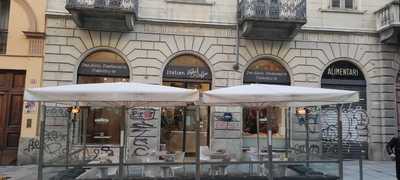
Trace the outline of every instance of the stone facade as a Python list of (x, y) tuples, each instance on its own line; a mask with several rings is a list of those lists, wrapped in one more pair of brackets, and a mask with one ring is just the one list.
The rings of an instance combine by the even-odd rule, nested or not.
[[(184, 54), (190, 54), (198, 56), (208, 64), (212, 72), (212, 89), (242, 84), (244, 71), (255, 60), (266, 57), (275, 60), (283, 65), (289, 73), (292, 85), (301, 86), (320, 87), (322, 74), (327, 67), (334, 62), (342, 60), (354, 63), (363, 73), (367, 82), (367, 110), (369, 118), (368, 135), (369, 151), (369, 158), (375, 160), (387, 159), (383, 145), (393, 136), (397, 134), (396, 93), (395, 89), (397, 75), (399, 70), (398, 47), (381, 44), (376, 33), (372, 32), (328, 31), (305, 26), (291, 41), (277, 41), (240, 39), (239, 70), (232, 69), (236, 63), (235, 49), (236, 41), (236, 32), (234, 24), (225, 23), (215, 24), (178, 23), (174, 22), (162, 23), (143, 20), (136, 23), (133, 32), (104, 32), (78, 29), (69, 15), (63, 14), (53, 14), (47, 16), (47, 33), (43, 71), (43, 86), (56, 86), (77, 83), (77, 69), (86, 56), (98, 50), (107, 50), (115, 52), (125, 59), (130, 69), (130, 81), (154, 84), (161, 84), (163, 71), (167, 63), (176, 56)], [(240, 152), (242, 141), (241, 127), (233, 131), (229, 131), (229, 138), (220, 134), (228, 133), (228, 131), (215, 130), (213, 123), (211, 129), (210, 146), (214, 149), (221, 147), (232, 147), (229, 151)], [(212, 109), (211, 123), (214, 119), (214, 114), (220, 112), (232, 112), (235, 118), (241, 121), (242, 111), (238, 106), (229, 108), (217, 107)], [(304, 131), (293, 130), (293, 135), (299, 134), (304, 138)], [(312, 135), (312, 139), (317, 140), (319, 135)], [(146, 7), (139, 8), (144, 12)], [(314, 13), (309, 16), (315, 18)], [(150, 1), (145, 4), (150, 6)]]

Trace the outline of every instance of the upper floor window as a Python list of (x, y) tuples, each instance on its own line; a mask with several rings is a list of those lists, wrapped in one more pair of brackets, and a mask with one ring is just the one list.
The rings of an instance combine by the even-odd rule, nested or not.
[(355, 1), (357, 0), (331, 0), (331, 4), (330, 4), (332, 8), (349, 9), (356, 9), (355, 5)]
[(8, 29), (9, 15), (10, 1), (8, 0), (0, 0), (0, 54), (4, 54), (6, 52), (7, 34)]

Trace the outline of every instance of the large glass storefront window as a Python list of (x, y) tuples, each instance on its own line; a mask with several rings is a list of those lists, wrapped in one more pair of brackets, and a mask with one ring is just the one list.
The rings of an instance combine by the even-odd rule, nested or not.
[[(81, 107), (81, 118), (82, 120), (80, 125), (82, 130), (81, 133), (86, 135), (86, 139), (81, 139), (81, 141), (85, 141), (89, 144), (120, 144), (120, 133), (125, 117), (125, 110), (121, 108), (109, 107)], [(129, 80), (129, 70), (128, 66), (120, 56), (110, 51), (100, 51), (92, 54), (85, 59), (81, 64), (78, 70), (78, 84), (101, 83), (128, 82)], [(78, 137), (84, 137), (83, 135)]]
[[(290, 85), (290, 78), (288, 73), (284, 67), (276, 61), (268, 59), (261, 59), (254, 62), (249, 66), (245, 72), (244, 77), (244, 84), (250, 84), (254, 83), (259, 84), (269, 84), (286, 85)], [(267, 136), (268, 132), (267, 133), (268, 125), (267, 120), (272, 120), (272, 134), (275, 136), (279, 136), (283, 137), (285, 133), (284, 123), (285, 121), (285, 113), (284, 109), (277, 107), (268, 107), (259, 109), (260, 116), (259, 123), (259, 133), (261, 137)], [(257, 136), (257, 108), (243, 108), (243, 137), (253, 137)]]
[[(185, 152), (186, 156), (194, 156), (196, 151), (195, 140), (195, 135), (196, 125), (195, 121), (196, 115), (195, 107), (169, 107), (167, 108), (162, 108), (161, 119), (161, 132), (160, 143), (170, 152), (180, 151)], [(171, 61), (166, 67), (163, 74), (163, 85), (191, 89), (197, 89), (201, 91), (206, 91), (211, 89), (211, 72), (206, 64), (200, 59), (194, 56), (183, 55), (185, 56), (180, 56)], [(209, 116), (210, 112), (208, 107), (200, 107), (200, 114), (201, 127), (200, 134), (200, 142), (201, 146), (209, 146)]]
[[(356, 157), (360, 157), (358, 153), (361, 149), (366, 152), (364, 158), (367, 158), (368, 153), (368, 129), (367, 106), (367, 85), (364, 74), (362, 72), (356, 65), (348, 61), (338, 61), (333, 63), (326, 68), (323, 74), (320, 87), (325, 88), (345, 90), (358, 91), (360, 96), (360, 102), (349, 104), (343, 106), (343, 114), (342, 121), (343, 125), (342, 129), (343, 133), (343, 156), (350, 159)], [(336, 131), (336, 125), (337, 121), (336, 106), (323, 106), (321, 109), (321, 131), (322, 145), (325, 152), (333, 144), (337, 143)]]

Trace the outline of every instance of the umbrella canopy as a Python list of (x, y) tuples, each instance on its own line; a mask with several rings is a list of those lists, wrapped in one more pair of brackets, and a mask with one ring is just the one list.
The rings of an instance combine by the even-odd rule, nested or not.
[(36, 88), (26, 90), (24, 99), (27, 101), (48, 102), (74, 102), (87, 103), (87, 105), (125, 105), (150, 106), (173, 106), (186, 105), (190, 103), (197, 102), (199, 99), (199, 95), (197, 90), (178, 88), (165, 86), (135, 83), (100, 83), (96, 84), (83, 84), (59, 86), (50, 87)]
[(269, 106), (290, 107), (309, 106), (350, 103), (359, 101), (359, 92), (351, 91), (316, 88), (292, 86), (257, 84), (251, 84), (249, 85), (241, 85), (232, 87), (222, 88), (205, 92), (202, 94), (201, 101), (207, 105), (228, 105), (251, 106)]

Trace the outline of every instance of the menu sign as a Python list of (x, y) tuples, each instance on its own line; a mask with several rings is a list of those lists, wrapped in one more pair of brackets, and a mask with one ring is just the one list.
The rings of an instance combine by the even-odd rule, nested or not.
[(244, 82), (250, 83), (252, 82), (257, 83), (261, 83), (280, 84), (290, 84), (290, 79), (288, 73), (285, 71), (274, 71), (276, 72), (271, 71), (253, 70), (247, 70), (245, 73), (244, 78)]
[(78, 70), (79, 75), (91, 75), (102, 76), (121, 77), (129, 77), (129, 67), (125, 64), (105, 63), (98, 63), (86, 62), (82, 62)]
[(200, 67), (180, 66), (168, 66), (164, 72), (163, 74), (164, 78), (183, 79), (205, 80), (211, 80), (211, 73), (209, 69), (205, 67)]

